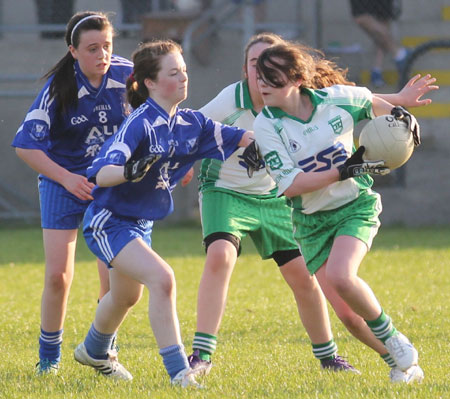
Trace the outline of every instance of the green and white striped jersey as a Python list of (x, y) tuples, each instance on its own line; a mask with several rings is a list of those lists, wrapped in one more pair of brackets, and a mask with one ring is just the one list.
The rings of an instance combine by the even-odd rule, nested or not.
[[(229, 189), (240, 193), (256, 195), (267, 195), (275, 192), (276, 187), (274, 182), (265, 169), (259, 171), (254, 173), (252, 178), (248, 177), (246, 167), (242, 159), (243, 148), (239, 148), (224, 162), (212, 159), (205, 159), (202, 161), (199, 179), (201, 191), (212, 187)], [(257, 114), (253, 109), (253, 106), (246, 81), (241, 81), (230, 85), (224, 89), (212, 100), (200, 109), (204, 115), (216, 121), (235, 126), (248, 130), (253, 130), (253, 123)]]
[[(254, 127), (257, 142), (264, 157), (267, 169), (277, 184), (279, 197), (290, 186), (298, 173), (314, 171), (325, 171), (342, 164), (354, 150), (354, 127), (360, 120), (373, 118), (372, 101), (372, 94), (367, 88), (341, 85), (318, 90), (303, 89), (303, 93), (309, 95), (314, 108), (310, 118), (304, 121), (288, 114), (276, 107), (265, 107), (255, 120)], [(318, 211), (335, 209), (357, 198), (361, 190), (370, 188), (373, 182), (369, 174), (360, 177), (334, 183), (319, 190), (301, 195), (292, 199), (291, 205), (306, 214), (311, 214)]]

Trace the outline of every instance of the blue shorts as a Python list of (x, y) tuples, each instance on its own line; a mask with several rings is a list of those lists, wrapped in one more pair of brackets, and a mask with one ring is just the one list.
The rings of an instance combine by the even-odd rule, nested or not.
[(131, 241), (140, 237), (151, 247), (151, 234), (153, 225), (153, 221), (142, 219), (135, 219), (122, 217), (113, 215), (111, 211), (97, 206), (93, 201), (88, 207), (85, 214), (83, 225), (83, 233), (88, 246), (95, 256), (108, 265), (108, 268), (112, 268), (110, 263), (125, 246)]
[(41, 226), (45, 229), (56, 229), (67, 230), (78, 229), (83, 219), (83, 216), (91, 200), (81, 200), (69, 192), (61, 185), (52, 180), (43, 177), (39, 177), (39, 184), (38, 182), (39, 191), (41, 214)]

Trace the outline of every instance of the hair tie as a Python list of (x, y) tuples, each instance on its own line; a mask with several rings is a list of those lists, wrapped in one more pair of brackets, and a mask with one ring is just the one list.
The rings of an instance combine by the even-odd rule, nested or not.
[(94, 15), (89, 15), (83, 18), (76, 23), (71, 32), (71, 37), (70, 35), (71, 41), (70, 39), (70, 44), (73, 45), (73, 39), (74, 33), (79, 26), (81, 24), (87, 20), (94, 18), (98, 18), (103, 19), (104, 17), (100, 15), (96, 14), (92, 14)]
[(133, 82), (137, 81), (136, 80), (134, 74), (134, 72), (133, 72), (129, 75), (129, 79)]

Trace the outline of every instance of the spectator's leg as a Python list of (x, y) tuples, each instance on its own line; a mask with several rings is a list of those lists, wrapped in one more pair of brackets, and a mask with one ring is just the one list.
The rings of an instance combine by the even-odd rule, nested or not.
[(366, 32), (379, 48), (380, 48), (386, 53), (388, 53), (395, 57), (397, 50), (397, 46), (394, 39), (393, 39), (390, 27), (390, 22), (386, 20), (387, 21), (382, 21), (377, 19), (369, 14), (363, 14), (355, 17), (355, 22)]

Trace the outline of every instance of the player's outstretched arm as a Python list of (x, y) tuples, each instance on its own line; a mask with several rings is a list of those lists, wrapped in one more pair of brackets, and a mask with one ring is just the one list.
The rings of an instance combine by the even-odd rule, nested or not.
[(150, 154), (137, 160), (132, 160), (131, 158), (123, 165), (106, 165), (99, 170), (95, 178), (97, 186), (104, 187), (109, 187), (121, 184), (127, 181), (133, 182), (137, 182), (143, 179), (150, 168), (155, 163), (161, 158), (161, 155), (154, 154)]
[(118, 185), (123, 183), (127, 181), (124, 176), (124, 165), (105, 165), (100, 169), (95, 177), (95, 181), (98, 186), (103, 187), (110, 187)]
[(238, 144), (239, 147), (246, 147), (250, 144), (255, 140), (253, 131), (246, 131), (243, 135), (239, 143)]
[(438, 85), (434, 85), (437, 79), (428, 74), (422, 77), (419, 73), (409, 80), (399, 92), (388, 94), (380, 94), (374, 93), (374, 95), (387, 101), (395, 105), (406, 107), (416, 107), (428, 105), (433, 101), (429, 98), (425, 99), (422, 98), (424, 95), (432, 91), (440, 89)]

